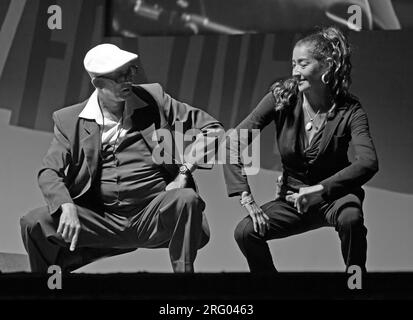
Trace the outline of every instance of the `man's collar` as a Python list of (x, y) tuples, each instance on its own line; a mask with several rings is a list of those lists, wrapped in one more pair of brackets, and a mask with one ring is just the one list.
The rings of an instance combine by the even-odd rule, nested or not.
[(133, 92), (132, 93), (129, 99), (127, 99), (125, 105), (125, 109), (126, 109), (124, 114), (125, 118), (127, 118), (131, 117), (135, 110), (147, 106), (147, 103), (145, 102), (140, 98)]
[(103, 125), (103, 115), (100, 108), (98, 101), (98, 99), (97, 90), (95, 90), (90, 97), (83, 110), (82, 111), (79, 115), (80, 118), (82, 118), (90, 120), (95, 120), (97, 124), (102, 125)]

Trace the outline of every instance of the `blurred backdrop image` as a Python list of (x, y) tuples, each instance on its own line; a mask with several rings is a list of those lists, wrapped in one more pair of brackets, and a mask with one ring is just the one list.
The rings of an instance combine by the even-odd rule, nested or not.
[[(114, 36), (119, 35), (129, 37), (134, 37), (140, 35), (178, 35), (211, 34), (234, 34), (285, 31), (300, 31), (309, 30), (316, 26), (337, 25), (346, 29), (361, 30), (397, 30), (412, 27), (411, 18), (413, 14), (413, 2), (406, 0), (275, 0), (132, 0), (109, 0), (109, 6), (107, 30), (108, 35)], [(350, 18), (356, 11), (360, 18), (360, 23), (355, 26)]]

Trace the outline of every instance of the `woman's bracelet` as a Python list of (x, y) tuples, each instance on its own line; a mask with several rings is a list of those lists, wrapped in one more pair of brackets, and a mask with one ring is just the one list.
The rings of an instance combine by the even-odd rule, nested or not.
[(240, 205), (246, 207), (244, 206), (249, 205), (255, 202), (254, 201), (254, 200), (251, 195), (249, 195), (245, 197), (240, 199)]

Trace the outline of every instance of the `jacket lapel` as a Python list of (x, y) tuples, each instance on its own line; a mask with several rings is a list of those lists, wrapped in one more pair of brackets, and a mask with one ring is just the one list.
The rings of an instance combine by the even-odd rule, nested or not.
[(323, 132), (322, 135), (318, 152), (316, 157), (314, 161), (318, 161), (316, 160), (323, 154), (331, 140), (333, 135), (343, 116), (345, 111), (345, 108), (340, 108), (335, 112), (334, 112), (331, 119), (327, 118), (327, 121)]
[(287, 123), (291, 121), (291, 124), (288, 125), (289, 129), (287, 131), (287, 136), (285, 140), (285, 141), (289, 141), (289, 145), (288, 148), (291, 148), (294, 154), (298, 154), (302, 153), (303, 150), (301, 150), (299, 142), (301, 132), (302, 112), (302, 94), (299, 94), (293, 113), (293, 117), (287, 119)]
[(99, 155), (101, 147), (101, 140), (99, 126), (94, 120), (83, 120), (83, 134), (80, 142), (85, 154), (85, 157), (91, 178), (93, 179), (95, 175), (98, 164), (99, 159)]

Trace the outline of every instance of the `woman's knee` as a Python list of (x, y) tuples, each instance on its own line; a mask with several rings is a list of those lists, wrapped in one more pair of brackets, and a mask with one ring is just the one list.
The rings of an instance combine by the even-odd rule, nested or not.
[(252, 221), (250, 217), (245, 218), (239, 222), (234, 231), (234, 237), (237, 243), (241, 243), (252, 236), (254, 234), (254, 230)]
[(364, 225), (364, 221), (363, 214), (361, 208), (354, 206), (342, 208), (338, 218), (338, 227), (343, 229), (350, 229), (356, 227), (360, 227)]

